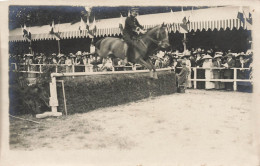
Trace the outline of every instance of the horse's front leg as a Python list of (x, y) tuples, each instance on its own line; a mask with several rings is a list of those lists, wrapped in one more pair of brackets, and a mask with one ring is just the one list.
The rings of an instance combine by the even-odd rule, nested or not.
[(144, 66), (150, 70), (150, 77), (156, 79), (158, 79), (158, 76), (157, 78), (155, 77), (154, 76), (155, 69), (151, 63), (152, 62), (146, 61), (140, 58), (139, 61), (140, 63), (144, 65)]
[(150, 63), (151, 68), (152, 66), (153, 73), (152, 71), (153, 76), (151, 76), (155, 79), (159, 79), (158, 78), (155, 66), (153, 65), (151, 60), (149, 59), (146, 60), (146, 61), (149, 65)]

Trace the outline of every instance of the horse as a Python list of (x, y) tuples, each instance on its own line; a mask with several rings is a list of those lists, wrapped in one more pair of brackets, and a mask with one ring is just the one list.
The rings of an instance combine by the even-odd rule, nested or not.
[[(139, 39), (138, 40), (134, 40), (134, 42), (140, 46), (139, 49), (135, 48), (131, 49), (133, 55), (132, 60), (133, 64), (138, 63), (149, 69), (151, 78), (158, 79), (156, 71), (156, 69), (152, 63), (150, 58), (149, 58), (154, 52), (159, 50), (163, 48), (164, 49), (168, 48), (170, 46), (168, 36), (168, 32), (165, 24), (164, 23), (160, 25), (158, 25), (150, 29), (144, 34), (140, 35)], [(126, 43), (122, 39), (113, 37), (108, 37), (98, 40), (95, 45), (96, 49), (96, 54), (100, 56), (101, 59), (109, 57), (113, 59), (114, 58), (119, 58), (124, 60), (126, 57), (128, 47)]]

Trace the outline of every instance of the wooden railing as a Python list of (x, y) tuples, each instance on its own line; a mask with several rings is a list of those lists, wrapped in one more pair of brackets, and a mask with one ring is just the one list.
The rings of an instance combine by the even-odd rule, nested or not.
[[(59, 71), (59, 67), (63, 67), (64, 70), (66, 70), (66, 68), (64, 68), (68, 65), (64, 64), (32, 64), (28, 65), (23, 63), (18, 65), (15, 63), (11, 63), (10, 66), (9, 70), (12, 71), (20, 72), (33, 73), (43, 73), (43, 66), (55, 66), (55, 70), (54, 73), (65, 73), (66, 71)], [(142, 68), (142, 66), (138, 64), (130, 66), (128, 66), (120, 65), (111, 67), (111, 71), (117, 71), (117, 69), (121, 69), (124, 71), (128, 70), (132, 70), (134, 71), (138, 69)], [(89, 68), (89, 70), (84, 72), (93, 72), (93, 65), (71, 65), (71, 72), (69, 73), (76, 73), (75, 67), (81, 67), (81, 69), (84, 69)], [(80, 72), (82, 72), (81, 70)]]
[[(238, 79), (237, 76), (237, 71), (240, 70), (250, 70), (250, 68), (228, 68), (230, 69), (224, 68), (211, 68), (195, 67), (191, 67), (191, 68), (194, 72), (194, 77), (189, 80), (192, 81), (193, 81), (194, 89), (197, 89), (197, 82), (200, 81), (207, 82), (205, 81), (214, 82), (233, 82), (233, 87), (234, 91), (237, 91), (237, 82), (248, 82), (252, 83), (252, 80), (250, 79)], [(198, 70), (206, 70), (204, 69), (219, 70), (233, 70), (233, 78), (231, 79), (213, 79), (215, 78), (209, 79), (208, 78), (202, 79), (198, 79), (197, 76)]]

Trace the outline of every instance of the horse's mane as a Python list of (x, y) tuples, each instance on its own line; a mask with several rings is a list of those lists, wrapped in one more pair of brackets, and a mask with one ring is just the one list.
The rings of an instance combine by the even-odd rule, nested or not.
[(139, 37), (142, 37), (148, 35), (154, 34), (156, 30), (157, 31), (161, 26), (162, 25), (157, 25), (157, 26), (149, 28), (148, 28), (146, 33), (144, 34), (139, 35)]
[(162, 25), (157, 25), (157, 26), (147, 29), (147, 33), (146, 34), (154, 33), (154, 31), (158, 30), (161, 26)]

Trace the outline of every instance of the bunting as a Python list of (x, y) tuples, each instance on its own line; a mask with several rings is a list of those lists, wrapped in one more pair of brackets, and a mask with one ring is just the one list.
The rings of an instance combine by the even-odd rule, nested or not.
[(182, 9), (182, 13), (183, 17), (182, 22), (180, 25), (180, 33), (188, 33), (188, 24), (190, 23), (189, 18), (188, 16), (188, 20), (183, 10), (183, 6)]
[(244, 24), (245, 19), (244, 21), (244, 14), (242, 6), (240, 6), (238, 11), (237, 18), (240, 19)]
[(250, 11), (248, 17), (246, 15), (242, 7), (243, 6), (240, 6), (238, 12), (237, 17), (243, 24), (247, 29), (251, 29), (252, 23), (252, 15)]

